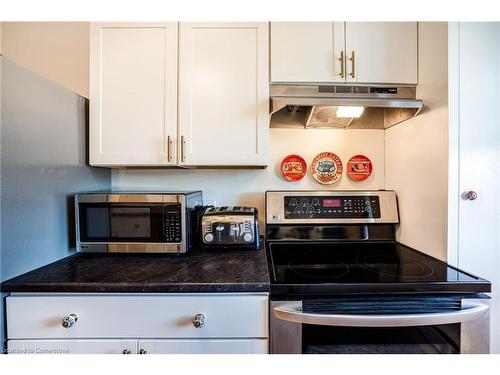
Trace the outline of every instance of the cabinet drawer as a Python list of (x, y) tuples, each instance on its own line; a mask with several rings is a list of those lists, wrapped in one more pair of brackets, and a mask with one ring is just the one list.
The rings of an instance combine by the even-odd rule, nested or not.
[[(196, 295), (105, 295), (80, 295), (31, 295), (10, 296), (6, 298), (7, 326), (7, 339), (68, 338), (241, 338), (268, 338), (268, 302), (267, 295), (240, 294)], [(72, 327), (64, 328), (62, 324), (63, 317), (73, 314), (78, 318)], [(205, 318), (204, 325), (198, 328), (193, 326), (193, 319), (196, 314), (202, 314)]]

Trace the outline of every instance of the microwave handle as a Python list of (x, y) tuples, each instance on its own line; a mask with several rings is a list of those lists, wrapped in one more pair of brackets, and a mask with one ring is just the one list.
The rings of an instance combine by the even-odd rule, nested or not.
[(461, 310), (443, 313), (415, 314), (409, 314), (365, 315), (343, 314), (328, 314), (302, 313), (301, 302), (294, 304), (282, 305), (273, 309), (274, 316), (278, 319), (294, 323), (330, 326), (367, 327), (397, 327), (420, 326), (439, 325), (444, 324), (461, 323), (474, 320), (479, 318), (486, 314), (489, 309), (488, 305), (477, 302), (466, 302)]

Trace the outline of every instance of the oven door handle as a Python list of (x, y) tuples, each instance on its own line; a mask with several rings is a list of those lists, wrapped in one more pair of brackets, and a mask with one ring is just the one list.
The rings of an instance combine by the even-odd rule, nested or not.
[(420, 326), (460, 323), (474, 320), (483, 316), (489, 309), (488, 305), (476, 302), (466, 302), (461, 310), (443, 313), (415, 314), (362, 315), (348, 314), (328, 314), (306, 313), (302, 312), (301, 303), (293, 304), (282, 305), (273, 309), (274, 316), (281, 320), (295, 323), (331, 326), (366, 327), (397, 327)]

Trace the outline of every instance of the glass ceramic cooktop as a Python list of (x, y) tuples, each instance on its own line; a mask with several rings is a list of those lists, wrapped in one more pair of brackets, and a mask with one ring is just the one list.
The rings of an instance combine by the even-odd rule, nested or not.
[(274, 283), (281, 284), (320, 284), (365, 283), (369, 284), (388, 283), (463, 283), (482, 281), (481, 279), (450, 266), (439, 260), (395, 242), (364, 242), (360, 243), (334, 243), (324, 244), (316, 243), (312, 244), (270, 243), (268, 248), (272, 269)]

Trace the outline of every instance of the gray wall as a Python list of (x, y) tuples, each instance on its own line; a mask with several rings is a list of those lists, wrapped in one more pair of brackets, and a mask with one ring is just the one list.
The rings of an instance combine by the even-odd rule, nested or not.
[(0, 56), (1, 62), (1, 192), (0, 207), (1, 211), (0, 280), (5, 280), (70, 255), (74, 250), (71, 245), (73, 227), (68, 215), (72, 208), (69, 199), (71, 195), (79, 191), (109, 189), (111, 181), (110, 170), (87, 167), (86, 162), (86, 101), (76, 94), (40, 77)]

